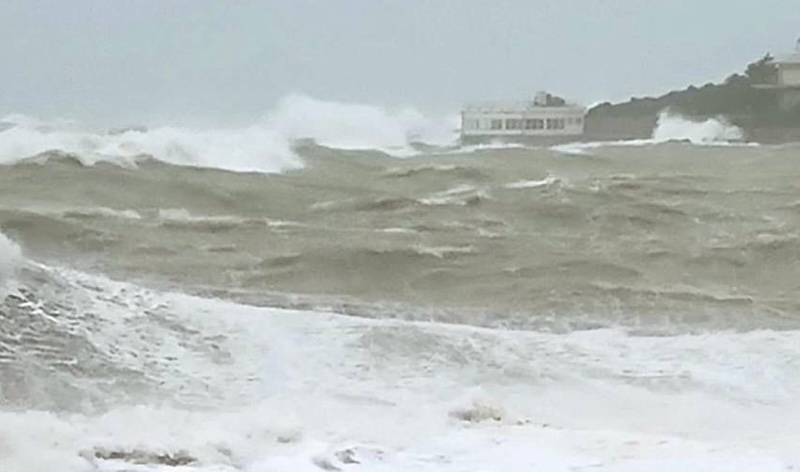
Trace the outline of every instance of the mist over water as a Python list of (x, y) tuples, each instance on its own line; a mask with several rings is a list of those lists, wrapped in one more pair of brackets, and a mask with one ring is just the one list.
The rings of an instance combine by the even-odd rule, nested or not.
[(798, 265), (800, 189), (795, 146), (757, 146), (740, 143), (740, 132), (719, 120), (696, 123), (665, 113), (651, 141), (583, 143), (547, 148), (507, 146), (458, 147), (451, 119), (294, 96), (286, 98), (257, 125), (239, 130), (190, 130), (178, 127), (110, 132), (12, 117), (0, 136), (0, 467), (4, 471), (57, 470), (61, 471), (512, 470), (778, 470), (800, 465), (796, 447), (800, 406)]

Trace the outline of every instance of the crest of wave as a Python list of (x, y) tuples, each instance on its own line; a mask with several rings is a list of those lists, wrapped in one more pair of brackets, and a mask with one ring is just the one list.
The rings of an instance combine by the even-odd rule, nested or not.
[(701, 144), (734, 142), (743, 140), (744, 136), (741, 129), (729, 123), (723, 118), (711, 118), (704, 121), (693, 121), (671, 111), (665, 111), (660, 114), (657, 125), (653, 133), (653, 140), (657, 142), (664, 142), (672, 140), (687, 140), (695, 144)]
[(435, 119), (427, 117), (415, 109), (409, 108), (392, 111), (369, 105), (322, 101), (301, 95), (290, 95), (279, 102), (277, 108), (266, 117), (266, 126), (291, 140), (302, 139), (312, 139), (319, 144), (333, 148), (361, 150), (379, 150), (395, 155), (410, 154), (414, 152), (410, 145), (415, 142), (421, 142), (433, 145), (450, 145), (457, 139), (458, 118)]
[(162, 127), (150, 130), (135, 129), (117, 133), (108, 133), (73, 127), (34, 126), (23, 124), (14, 126), (0, 133), (0, 164), (9, 164), (50, 151), (60, 151), (74, 155), (85, 165), (93, 165), (100, 161), (123, 165), (132, 165), (141, 156), (149, 156), (170, 164), (197, 167), (218, 168), (235, 171), (252, 171), (277, 172), (302, 165), (287, 141), (270, 130), (255, 126), (247, 128), (230, 130), (197, 130), (175, 127)]
[(292, 142), (299, 139), (311, 139), (322, 145), (346, 149), (375, 149), (399, 156), (413, 153), (412, 143), (418, 141), (430, 144), (449, 144), (454, 141), (457, 124), (452, 118), (442, 120), (429, 118), (415, 110), (407, 109), (392, 112), (374, 106), (323, 101), (300, 95), (293, 95), (283, 99), (261, 122), (245, 128), (202, 130), (168, 126), (150, 129), (136, 128), (113, 133), (95, 130), (65, 121), (46, 123), (19, 115), (12, 115), (0, 120), (0, 164), (10, 164), (50, 151), (60, 151), (74, 155), (85, 165), (107, 162), (123, 165), (133, 165), (140, 156), (149, 156), (169, 164), (240, 171), (278, 172), (302, 166), (302, 161), (292, 150)]
[[(664, 110), (659, 115), (657, 122), (650, 139), (641, 139), (614, 141), (578, 142), (555, 146), (550, 148), (560, 153), (581, 155), (589, 154), (591, 150), (612, 146), (647, 146), (675, 141), (687, 141), (694, 145), (718, 146), (743, 143), (745, 137), (744, 132), (738, 127), (730, 123), (723, 117), (711, 118), (704, 120), (696, 120), (685, 117), (674, 111)], [(746, 145), (755, 145), (751, 143)]]
[(0, 233), (0, 294), (1, 296), (9, 281), (20, 264), (22, 257), (20, 247), (4, 235), (5, 234)]

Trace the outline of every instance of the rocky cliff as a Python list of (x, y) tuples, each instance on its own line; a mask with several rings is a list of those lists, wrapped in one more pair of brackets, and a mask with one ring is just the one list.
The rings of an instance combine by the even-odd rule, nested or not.
[(742, 129), (747, 140), (766, 142), (800, 141), (800, 107), (787, 109), (780, 106), (781, 91), (761, 88), (759, 84), (774, 83), (777, 71), (771, 56), (767, 55), (748, 65), (744, 72), (731, 75), (723, 83), (709, 83), (700, 87), (691, 86), (683, 90), (673, 91), (659, 97), (632, 98), (627, 102), (616, 104), (604, 103), (594, 107), (588, 112), (586, 119), (586, 139), (591, 140), (641, 139), (650, 137), (662, 112), (667, 111), (692, 119), (701, 120), (720, 117)]

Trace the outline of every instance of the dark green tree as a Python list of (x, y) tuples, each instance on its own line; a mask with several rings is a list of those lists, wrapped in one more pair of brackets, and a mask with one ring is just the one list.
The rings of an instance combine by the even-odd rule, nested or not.
[(750, 84), (773, 84), (777, 82), (778, 73), (777, 66), (774, 61), (774, 58), (768, 53), (759, 60), (748, 65), (746, 69), (745, 74)]

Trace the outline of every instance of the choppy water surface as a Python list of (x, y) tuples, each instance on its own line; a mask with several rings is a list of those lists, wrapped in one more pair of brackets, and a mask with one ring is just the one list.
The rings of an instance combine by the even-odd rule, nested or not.
[(797, 147), (713, 146), (670, 143), (533, 149), (444, 150), (400, 159), (377, 151), (343, 151), (307, 144), (294, 150), (303, 166), (279, 174), (247, 173), (173, 165), (142, 157), (126, 166), (101, 162), (88, 167), (69, 154), (47, 153), (0, 167), (0, 294), (0, 456), (10, 470), (151, 470), (178, 465), (204, 470), (477, 470), (583, 470), (579, 466), (613, 470), (780, 470), (800, 463), (796, 450), (800, 385), (800, 264), (800, 171)]
[(192, 290), (237, 293), (252, 301), (287, 303), (299, 299), (313, 305), (323, 299), (367, 315), (375, 308), (357, 309), (358, 303), (414, 305), (407, 310), (390, 305), (383, 317), (400, 310), (410, 317), (425, 307), (425, 317), (480, 325), (503, 321), (519, 327), (585, 318), (587, 323), (681, 324), (751, 328), (792, 325), (797, 306), (800, 190), (794, 149), (706, 148), (679, 145), (604, 149), (591, 155), (565, 155), (546, 150), (501, 150), (400, 160), (375, 153), (351, 153), (315, 148), (307, 149), (308, 168), (283, 174), (243, 174), (143, 163), (137, 170), (102, 164), (87, 168), (62, 157), (45, 164), (20, 164), (3, 169), (0, 216), (4, 233), (20, 241), (39, 260), (56, 261), (139, 280), (156, 280)]

